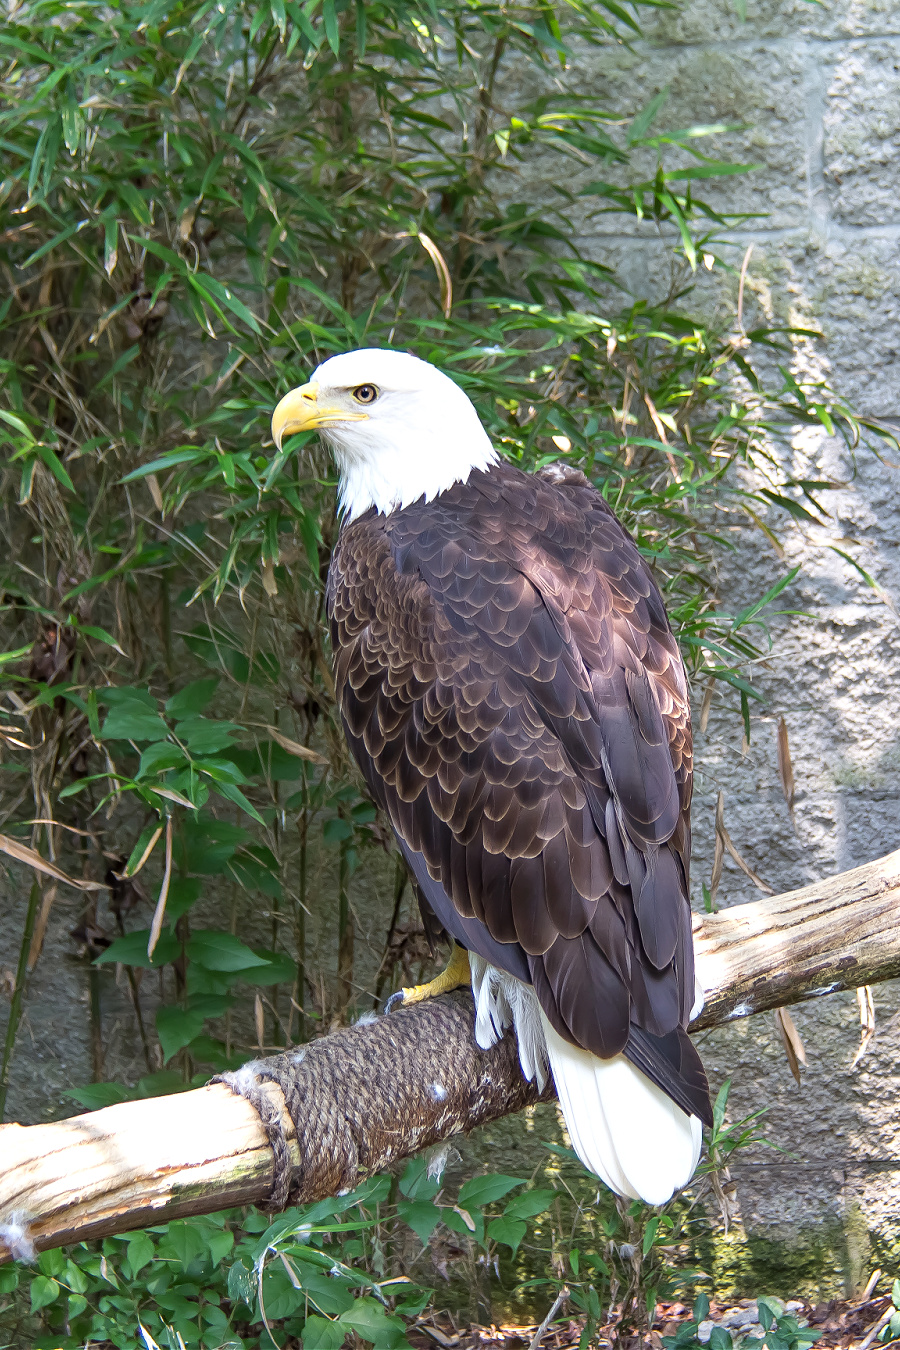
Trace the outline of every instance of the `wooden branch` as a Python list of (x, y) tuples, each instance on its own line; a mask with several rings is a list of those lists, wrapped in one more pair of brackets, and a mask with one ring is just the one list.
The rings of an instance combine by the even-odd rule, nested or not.
[(712, 915), (694, 916), (694, 938), (698, 973), (706, 994), (706, 1007), (690, 1029), (699, 1030), (755, 1013), (866, 985), (871, 985), (900, 976), (900, 850), (874, 862), (792, 892), (728, 908)]
[[(28, 1127), (0, 1125), (0, 1260), (53, 1246), (244, 1203), (264, 1203), (273, 1185), (273, 1154), (255, 1110), (223, 1084), (216, 1084), (188, 1093), (116, 1105), (59, 1122)], [(471, 999), (458, 993), (353, 1026), (260, 1065), (290, 1068), (295, 1089), (290, 1093), (298, 1130), (287, 1128), (298, 1204), (335, 1194), (394, 1161), (539, 1100), (535, 1087), (523, 1080), (510, 1036), (486, 1053), (474, 1044)], [(694, 1028), (712, 1027), (747, 1014), (900, 976), (900, 851), (878, 861), (797, 891), (695, 918), (695, 942), (707, 1003)], [(269, 1082), (263, 1089), (280, 1111), (285, 1106), (281, 1091)]]

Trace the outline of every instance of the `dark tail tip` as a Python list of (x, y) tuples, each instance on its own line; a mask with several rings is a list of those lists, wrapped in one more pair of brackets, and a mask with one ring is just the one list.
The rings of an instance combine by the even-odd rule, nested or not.
[(654, 1035), (632, 1024), (628, 1042), (624, 1051), (625, 1057), (639, 1069), (689, 1115), (696, 1115), (708, 1128), (713, 1126), (713, 1114), (707, 1077), (701, 1060), (687, 1032), (681, 1026), (662, 1037)]

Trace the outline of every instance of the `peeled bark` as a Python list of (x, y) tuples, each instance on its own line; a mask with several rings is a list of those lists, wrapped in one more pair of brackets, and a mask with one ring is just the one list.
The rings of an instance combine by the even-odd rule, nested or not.
[[(210, 1212), (240, 1203), (265, 1203), (273, 1187), (273, 1153), (257, 1111), (222, 1083), (187, 1093), (117, 1105), (59, 1122), (28, 1127), (0, 1125), (0, 1260), (81, 1239), (125, 1231), (181, 1216)], [(290, 1075), (289, 1095), (298, 1130), (289, 1122), (280, 1088), (266, 1082), (260, 1088), (283, 1121), (294, 1172), (294, 1201), (304, 1203), (345, 1190), (394, 1161), (540, 1100), (533, 1084), (524, 1082), (511, 1036), (487, 1052), (474, 1045), (471, 999), (459, 993), (345, 1029), (256, 1067)], [(869, 985), (900, 975), (900, 851), (876, 862), (799, 890), (695, 918), (695, 946), (707, 1005), (693, 1028), (708, 1028), (747, 1015), (840, 990)]]

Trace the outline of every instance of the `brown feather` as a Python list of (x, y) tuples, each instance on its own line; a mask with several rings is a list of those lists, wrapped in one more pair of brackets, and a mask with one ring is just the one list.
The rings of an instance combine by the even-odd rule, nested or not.
[(623, 1051), (678, 1103), (708, 1118), (708, 1093), (699, 1060), (683, 1033), (693, 993), (693, 956), (687, 882), (690, 845), (691, 737), (685, 674), (652, 574), (599, 493), (577, 472), (556, 466), (532, 477), (502, 463), (435, 497), (382, 516), (372, 511), (343, 528), (332, 559), (327, 592), (338, 698), (348, 740), (373, 796), (388, 815), (424, 899), (454, 938), (520, 979), (530, 979), (551, 1023), (562, 1036), (605, 1058)]

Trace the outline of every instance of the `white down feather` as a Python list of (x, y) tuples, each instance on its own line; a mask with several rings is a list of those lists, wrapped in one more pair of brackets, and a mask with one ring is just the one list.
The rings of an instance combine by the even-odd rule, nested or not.
[(702, 1137), (701, 1120), (684, 1112), (621, 1054), (605, 1061), (561, 1038), (543, 1014), (533, 988), (488, 964), (484, 959), (470, 952), (472, 987), (476, 1010), (476, 1039), (481, 1048), (490, 1048), (511, 1024), (517, 1037), (521, 1067), (525, 1077), (543, 1088), (550, 1066), (571, 1143), (582, 1162), (618, 1195), (660, 1205), (689, 1182), (699, 1159)]

